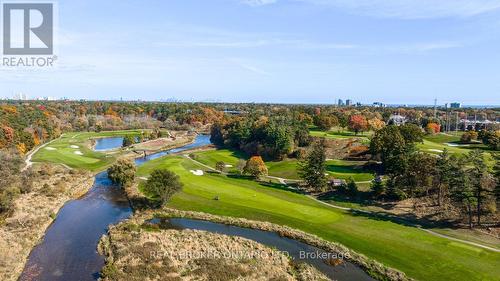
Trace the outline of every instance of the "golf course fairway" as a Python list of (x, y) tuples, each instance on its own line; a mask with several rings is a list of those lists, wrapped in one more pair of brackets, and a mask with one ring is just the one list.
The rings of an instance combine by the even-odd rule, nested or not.
[(94, 171), (102, 170), (107, 166), (113, 163), (116, 159), (114, 153), (97, 152), (91, 149), (90, 140), (95, 138), (116, 137), (122, 137), (127, 135), (138, 136), (145, 130), (128, 130), (126, 131), (117, 131), (101, 132), (97, 133), (93, 132), (73, 133), (68, 133), (53, 141), (35, 153), (32, 159), (33, 162), (48, 162), (58, 164), (63, 164), (72, 168), (79, 168)]
[(316, 201), (306, 196), (278, 188), (261, 185), (253, 180), (229, 177), (223, 175), (208, 173), (200, 176), (192, 174), (193, 170), (205, 169), (184, 156), (169, 156), (148, 162), (138, 169), (138, 176), (145, 177), (155, 169), (166, 168), (179, 175), (184, 185), (183, 191), (174, 196), (168, 206), (182, 210), (199, 211), (213, 214), (265, 221), (288, 226), (314, 234), (326, 240), (340, 243), (356, 251), (391, 267), (401, 270), (409, 276), (418, 280), (500, 280), (500, 254), (495, 252), (431, 235), (415, 227), (407, 226), (379, 218), (372, 217), (368, 214), (339, 210)]
[[(360, 161), (332, 160), (328, 160), (326, 163), (326, 169), (328, 174), (338, 179), (343, 179), (347, 180), (351, 178), (358, 182), (371, 181), (374, 177), (373, 173), (363, 170), (362, 165), (366, 162)], [(238, 173), (236, 167), (239, 159), (245, 159), (249, 158), (241, 152), (228, 149), (218, 149), (216, 150), (210, 150), (194, 153), (195, 159), (200, 162), (211, 167), (215, 168), (217, 162), (222, 161), (226, 164), (231, 165), (226, 170), (230, 172)], [(295, 159), (288, 159), (281, 161), (265, 162), (270, 176), (296, 180), (300, 178), (298, 174), (298, 161)]]

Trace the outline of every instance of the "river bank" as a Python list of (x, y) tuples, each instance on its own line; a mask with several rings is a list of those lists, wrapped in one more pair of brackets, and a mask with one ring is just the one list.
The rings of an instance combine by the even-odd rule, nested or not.
[(138, 223), (142, 223), (153, 218), (188, 218), (225, 224), (277, 233), (281, 236), (296, 240), (321, 249), (330, 253), (341, 253), (348, 258), (349, 261), (354, 263), (362, 268), (366, 272), (375, 279), (400, 281), (407, 280), (412, 280), (403, 273), (395, 269), (390, 268), (383, 265), (349, 249), (344, 246), (337, 243), (326, 241), (314, 235), (310, 234), (285, 226), (278, 225), (268, 222), (254, 221), (240, 218), (226, 217), (197, 212), (182, 211), (168, 208), (159, 210), (137, 211), (131, 219), (132, 224)]
[(327, 280), (329, 279), (311, 266), (304, 264), (294, 264), (284, 253), (247, 239), (195, 230), (163, 230), (146, 225), (138, 218), (133, 218), (115, 226), (111, 227), (107, 235), (102, 238), (99, 245), (99, 251), (106, 256), (106, 265), (103, 270), (102, 275), (103, 280), (230, 280), (242, 280)]
[(89, 172), (77, 171), (71, 171), (62, 167), (56, 166), (44, 166), (45, 171), (41, 172), (40, 167), (35, 168), (36, 177), (33, 188), (29, 193), (20, 195), (15, 202), (15, 207), (13, 212), (0, 226), (0, 280), (9, 281), (17, 280), (22, 272), (30, 253), (35, 246), (40, 243), (46, 231), (54, 221), (59, 210), (69, 201), (81, 197), (91, 188), (94, 181), (93, 175)]

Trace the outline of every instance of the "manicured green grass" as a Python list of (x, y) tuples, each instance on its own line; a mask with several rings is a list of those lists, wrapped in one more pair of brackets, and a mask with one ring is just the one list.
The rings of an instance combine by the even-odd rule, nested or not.
[(429, 141), (441, 144), (448, 143), (460, 142), (461, 135), (464, 133), (458, 132), (460, 133), (456, 133), (444, 134), (443, 133), (432, 135), (427, 135), (423, 138)]
[[(207, 174), (200, 176), (193, 175), (189, 170), (204, 169), (186, 158), (178, 156), (170, 156), (151, 161), (140, 167), (138, 171), (139, 176), (145, 176), (156, 168), (167, 168), (179, 175), (184, 185), (183, 192), (176, 194), (168, 205), (177, 209), (199, 211), (220, 215), (239, 217), (270, 222), (285, 225), (311, 233), (330, 241), (339, 242), (356, 251), (385, 264), (403, 271), (411, 277), (422, 280), (499, 280), (500, 272), (500, 254), (434, 236), (416, 228), (373, 217), (367, 214), (344, 211), (326, 206), (303, 195), (264, 186), (251, 180), (232, 178), (221, 175)], [(212, 200), (217, 196), (220, 200)]]
[(222, 161), (227, 165), (233, 166), (226, 169), (229, 172), (237, 172), (237, 165), (240, 159), (247, 160), (249, 157), (242, 152), (234, 150), (226, 149), (220, 149), (218, 150), (213, 150), (198, 152), (194, 154), (196, 155), (195, 159), (200, 162), (211, 167), (215, 168), (217, 162)]
[(424, 139), (423, 143), (421, 143), (417, 144), (417, 147), (423, 151), (426, 152), (434, 154), (439, 154), (446, 149), (447, 149), (449, 153), (458, 154), (465, 154), (470, 152), (471, 150), (476, 149), (485, 150), (483, 151), (488, 152), (488, 148), (485, 145), (481, 144), (473, 144), (466, 146), (451, 146), (444, 144), (427, 140), (428, 139)]
[[(363, 162), (336, 160), (329, 160), (327, 163), (327, 172), (332, 176), (339, 179), (345, 179), (354, 178), (354, 180), (359, 182), (372, 180), (374, 178), (373, 174), (362, 169)], [(234, 167), (232, 168), (228, 168), (229, 173), (234, 171), (239, 159), (248, 159), (245, 155), (237, 151), (225, 149), (221, 149), (219, 150), (213, 150), (196, 153), (196, 160), (204, 164), (215, 168), (216, 162), (221, 161)], [(276, 161), (266, 162), (270, 176), (273, 176), (288, 179), (300, 179), (297, 170), (297, 160), (293, 159), (288, 159), (283, 161)]]
[[(113, 137), (129, 135), (137, 136), (144, 130), (130, 130), (128, 131), (123, 131), (101, 132), (97, 133), (93, 132), (73, 133), (64, 134), (61, 138), (54, 141), (38, 151), (32, 158), (32, 162), (40, 162), (61, 163), (73, 168), (79, 168), (94, 171), (101, 170), (115, 161), (116, 159), (115, 153), (96, 152), (90, 148), (90, 140), (94, 138)], [(70, 146), (78, 146), (78, 148), (73, 148)], [(75, 154), (79, 151), (82, 155)]]
[(342, 139), (359, 138), (364, 140), (368, 140), (368, 137), (372, 135), (374, 133), (372, 132), (368, 132), (360, 133), (357, 135), (353, 132), (337, 130), (326, 131), (322, 131), (316, 128), (311, 128), (309, 132), (311, 136), (316, 137), (323, 137), (333, 139)]

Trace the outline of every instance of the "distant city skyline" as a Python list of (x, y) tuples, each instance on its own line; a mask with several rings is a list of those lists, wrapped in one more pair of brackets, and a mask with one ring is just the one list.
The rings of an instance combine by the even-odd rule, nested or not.
[(405, 1), (387, 0), (225, 0), (117, 1), (58, 1), (59, 21), (57, 46), (58, 54), (57, 67), (49, 70), (35, 69), (0, 69), (0, 97), (10, 97), (18, 93), (25, 93), (30, 96), (78, 99), (137, 100), (158, 100), (328, 104), (335, 104), (339, 98), (367, 104), (378, 102), (387, 104), (432, 105), (435, 98), (442, 104), (456, 102), (466, 105), (498, 105), (500, 93), (500, 0), (409, 0)]
[[(212, 103), (232, 103), (232, 102), (208, 100), (185, 100), (174, 98), (148, 100), (136, 99), (126, 99), (122, 98), (118, 99), (94, 99), (78, 98), (60, 97), (58, 98), (50, 96), (30, 96), (24, 93), (17, 93), (11, 96), (0, 96), (0, 100), (10, 100), (15, 101), (24, 100), (28, 101), (32, 100), (39, 101), (51, 101), (64, 100), (83, 101), (81, 100), (90, 101), (112, 101), (135, 102), (172, 102), (187, 103), (191, 102)], [(397, 106), (408, 107), (417, 106), (432, 107), (435, 105), (430, 103), (428, 104), (423, 103), (421, 104), (409, 104), (387, 103), (376, 101), (366, 103), (362, 103), (350, 100), (337, 99), (332, 102), (322, 103), (296, 103), (292, 102), (288, 104), (316, 104), (331, 105), (350, 107), (362, 106), (385, 107), (395, 107)], [(469, 107), (496, 107), (500, 105), (492, 104), (488, 105), (482, 104), (464, 104), (460, 102), (448, 102), (444, 103), (437, 103), (437, 107), (448, 107), (452, 109), (457, 109)], [(278, 102), (275, 104), (286, 104), (285, 102)], [(349, 104), (345, 103), (348, 101), (352, 102)], [(235, 103), (245, 103), (243, 102), (233, 102)], [(264, 102), (254, 102), (257, 103), (266, 103)]]

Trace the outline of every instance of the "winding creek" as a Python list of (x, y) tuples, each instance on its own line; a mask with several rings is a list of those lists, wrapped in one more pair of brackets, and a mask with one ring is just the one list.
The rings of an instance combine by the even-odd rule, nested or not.
[[(55, 281), (60, 280), (94, 280), (98, 279), (100, 271), (104, 265), (104, 257), (97, 252), (97, 247), (99, 240), (107, 231), (109, 225), (116, 224), (132, 215), (132, 210), (123, 191), (109, 180), (106, 171), (96, 174), (94, 184), (87, 194), (80, 198), (69, 202), (59, 211), (56, 219), (47, 230), (42, 242), (32, 250), (22, 274), (19, 280)], [(275, 233), (224, 225), (202, 221), (182, 219), (172, 219), (168, 221), (168, 227), (179, 229), (194, 229), (244, 237), (289, 253), (293, 257), (297, 257), (300, 251), (317, 252), (323, 252), (321, 250), (297, 241), (281, 237)], [(338, 280), (373, 280), (367, 274), (354, 264), (348, 263), (335, 267), (326, 265), (322, 260), (314, 259), (302, 260), (314, 266), (329, 277)], [(204, 146), (210, 143), (209, 136), (199, 135), (193, 143), (182, 147), (160, 152), (135, 160), (137, 165), (141, 165), (148, 161), (173, 153), (180, 152), (194, 148)], [(118, 137), (111, 140), (101, 139), (96, 144), (96, 150), (110, 150), (121, 146), (121, 141), (117, 141)]]

